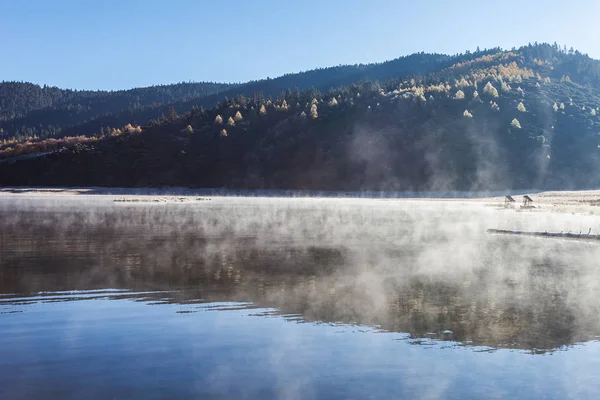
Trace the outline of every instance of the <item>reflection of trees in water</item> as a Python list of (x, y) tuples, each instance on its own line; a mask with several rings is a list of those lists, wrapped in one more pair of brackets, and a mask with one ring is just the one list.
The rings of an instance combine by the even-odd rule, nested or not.
[[(0, 261), (0, 290), (4, 293), (24, 293), (78, 289), (123, 288), (138, 290), (174, 290), (172, 301), (250, 301), (261, 307), (275, 307), (285, 314), (302, 314), (306, 320), (377, 325), (386, 330), (410, 333), (413, 338), (434, 337), (487, 346), (547, 350), (591, 339), (600, 332), (598, 317), (589, 303), (570, 291), (590, 278), (589, 271), (572, 269), (562, 259), (543, 254), (513, 263), (489, 260), (477, 270), (433, 271), (419, 269), (415, 251), (404, 251), (381, 244), (356, 248), (334, 245), (309, 245), (289, 244), (248, 236), (215, 237), (194, 235), (193, 229), (146, 231), (136, 228), (115, 230), (104, 223), (85, 226), (75, 223), (66, 227), (25, 219), (22, 226), (4, 226), (0, 234), (3, 251)], [(499, 253), (489, 250), (489, 258)], [(501, 248), (504, 253), (512, 250)]]
[(476, 280), (465, 286), (446, 282), (438, 282), (426, 285), (418, 283), (406, 288), (390, 306), (389, 325), (391, 330), (406, 331), (416, 338), (448, 330), (453, 333), (445, 337), (475, 344), (506, 347), (549, 349), (572, 343), (576, 340), (585, 340), (585, 336), (577, 337), (574, 311), (567, 306), (564, 293), (551, 285), (536, 286), (530, 282), (520, 282), (527, 291), (525, 296), (515, 296), (516, 288), (506, 287), (506, 294), (501, 298), (495, 296), (490, 289), (490, 283), (484, 280)]

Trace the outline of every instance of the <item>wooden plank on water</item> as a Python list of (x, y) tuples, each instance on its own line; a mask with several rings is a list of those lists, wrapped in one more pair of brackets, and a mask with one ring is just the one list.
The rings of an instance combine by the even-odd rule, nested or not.
[(490, 234), (507, 235), (536, 237), (555, 238), (585, 240), (600, 241), (600, 235), (593, 234), (587, 233), (567, 233), (559, 232), (561, 233), (553, 232), (536, 232), (520, 231), (512, 230), (492, 229), (488, 229), (486, 233)]

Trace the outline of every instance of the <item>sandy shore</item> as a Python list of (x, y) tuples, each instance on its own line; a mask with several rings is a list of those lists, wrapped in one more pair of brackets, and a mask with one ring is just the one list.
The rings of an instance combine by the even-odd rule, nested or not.
[[(524, 193), (512, 196), (516, 202), (506, 205), (504, 196), (467, 198), (461, 197), (442, 197), (438, 193), (437, 197), (402, 197), (380, 198), (389, 201), (403, 201), (408, 200), (477, 203), (492, 207), (513, 209), (517, 212), (545, 212), (570, 213), (588, 215), (600, 215), (600, 190), (586, 190), (582, 191), (555, 191)], [(186, 188), (164, 189), (142, 188), (137, 189), (125, 188), (0, 188), (0, 196), (73, 196), (88, 195), (108, 196), (116, 203), (184, 203), (200, 201), (210, 201), (211, 197), (222, 196), (249, 196), (235, 192), (202, 190), (198, 190)], [(526, 194), (533, 200), (532, 207), (522, 208), (523, 198)], [(252, 192), (252, 197), (262, 197), (260, 191)], [(265, 196), (278, 197), (271, 192), (266, 192)], [(345, 193), (344, 198), (354, 197)], [(331, 193), (328, 197), (335, 198)], [(311, 196), (300, 195), (304, 198)], [(356, 197), (361, 197), (359, 192)]]
[[(584, 191), (552, 191), (526, 194), (533, 200), (532, 204), (533, 208), (522, 208), (524, 195), (518, 195), (512, 196), (516, 202), (507, 206), (521, 212), (549, 212), (570, 213), (590, 215), (600, 215), (600, 190), (586, 190)], [(476, 199), (479, 201), (486, 201), (499, 206), (504, 206), (505, 201), (504, 196), (484, 199)]]

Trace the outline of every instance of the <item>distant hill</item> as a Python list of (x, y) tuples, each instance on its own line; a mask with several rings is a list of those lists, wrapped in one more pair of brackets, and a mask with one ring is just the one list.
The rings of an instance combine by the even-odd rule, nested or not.
[[(211, 108), (221, 102), (239, 95), (249, 96), (260, 93), (264, 98), (281, 96), (287, 90), (312, 88), (323, 91), (364, 80), (383, 80), (398, 76), (406, 76), (432, 72), (451, 65), (458, 58), (444, 55), (419, 53), (380, 63), (338, 66), (288, 74), (273, 79), (269, 78), (237, 85), (213, 83), (182, 83), (174, 85), (164, 85), (120, 91), (75, 91), (18, 82), (0, 82), (0, 137), (27, 140), (32, 137), (38, 138), (72, 136), (90, 136), (99, 134), (104, 129), (119, 127), (126, 124), (143, 125), (170, 112), (185, 113), (193, 107)], [(468, 54), (459, 58), (469, 58)]]
[[(236, 86), (227, 84), (203, 82), (197, 83), (183, 83), (117, 91), (86, 91), (68, 90), (22, 82), (0, 82), (0, 138), (31, 136), (35, 135), (39, 137), (60, 136), (62, 129), (78, 125), (102, 116), (114, 114), (127, 110), (158, 106), (184, 100), (195, 99), (222, 91)], [(79, 132), (88, 135), (96, 132)]]
[(6, 142), (0, 149), (0, 185), (151, 186), (179, 186), (260, 189), (371, 190), (475, 190), (539, 188), (568, 189), (600, 186), (600, 96), (600, 62), (576, 51), (545, 44), (533, 44), (509, 51), (494, 49), (452, 56), (418, 54), (379, 64), (334, 67), (244, 84), (192, 99), (105, 115), (93, 121), (112, 121), (101, 127), (103, 134), (85, 138), (66, 126), (61, 132), (71, 132), (68, 138)]
[(88, 91), (68, 90), (22, 82), (0, 82), (0, 120), (8, 120), (27, 116), (30, 112), (45, 109), (59, 109), (66, 106), (95, 108), (99, 114), (117, 111), (130, 107), (146, 105), (156, 103), (162, 104), (188, 98), (197, 98), (222, 91), (235, 86), (227, 84), (202, 82), (198, 83), (183, 83), (115, 91)]

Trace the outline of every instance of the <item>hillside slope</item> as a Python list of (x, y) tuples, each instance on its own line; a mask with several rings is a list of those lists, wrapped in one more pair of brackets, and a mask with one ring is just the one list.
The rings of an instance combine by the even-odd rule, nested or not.
[(188, 113), (171, 116), (136, 129), (129, 128), (96, 138), (39, 150), (51, 154), (23, 159), (5, 158), (0, 164), (0, 185), (145, 186), (173, 186), (339, 190), (479, 190), (538, 188), (568, 189), (600, 186), (600, 178), (596, 172), (600, 166), (600, 67), (598, 62), (576, 52), (568, 52), (551, 45), (534, 45), (511, 51), (496, 50), (455, 57), (452, 63), (439, 65), (437, 70), (379, 81), (367, 80), (333, 89), (324, 94), (316, 90), (288, 91), (271, 100), (259, 95), (233, 97), (210, 109), (195, 108)]
[[(164, 85), (116, 91), (87, 91), (67, 90), (21, 82), (0, 82), (0, 138), (7, 138), (61, 136), (62, 130), (68, 127), (75, 127), (103, 116), (121, 113), (125, 110), (132, 110), (149, 107), (154, 108), (164, 104), (200, 98), (234, 87), (235, 85), (205, 82)], [(78, 134), (93, 134), (85, 131)]]
[(73, 136), (91, 136), (99, 134), (104, 130), (130, 124), (143, 125), (154, 119), (159, 119), (171, 113), (184, 113), (195, 107), (211, 108), (222, 101), (239, 95), (250, 96), (258, 92), (265, 97), (277, 97), (287, 90), (312, 88), (323, 91), (364, 80), (388, 79), (392, 77), (433, 72), (450, 65), (458, 59), (470, 59), (469, 54), (452, 57), (444, 55), (419, 53), (380, 63), (338, 66), (288, 74), (272, 79), (268, 78), (236, 85), (212, 83), (182, 83), (174, 85), (164, 85), (120, 91), (74, 91), (17, 82), (0, 82), (0, 138), (14, 139), (21, 141), (37, 138)]

